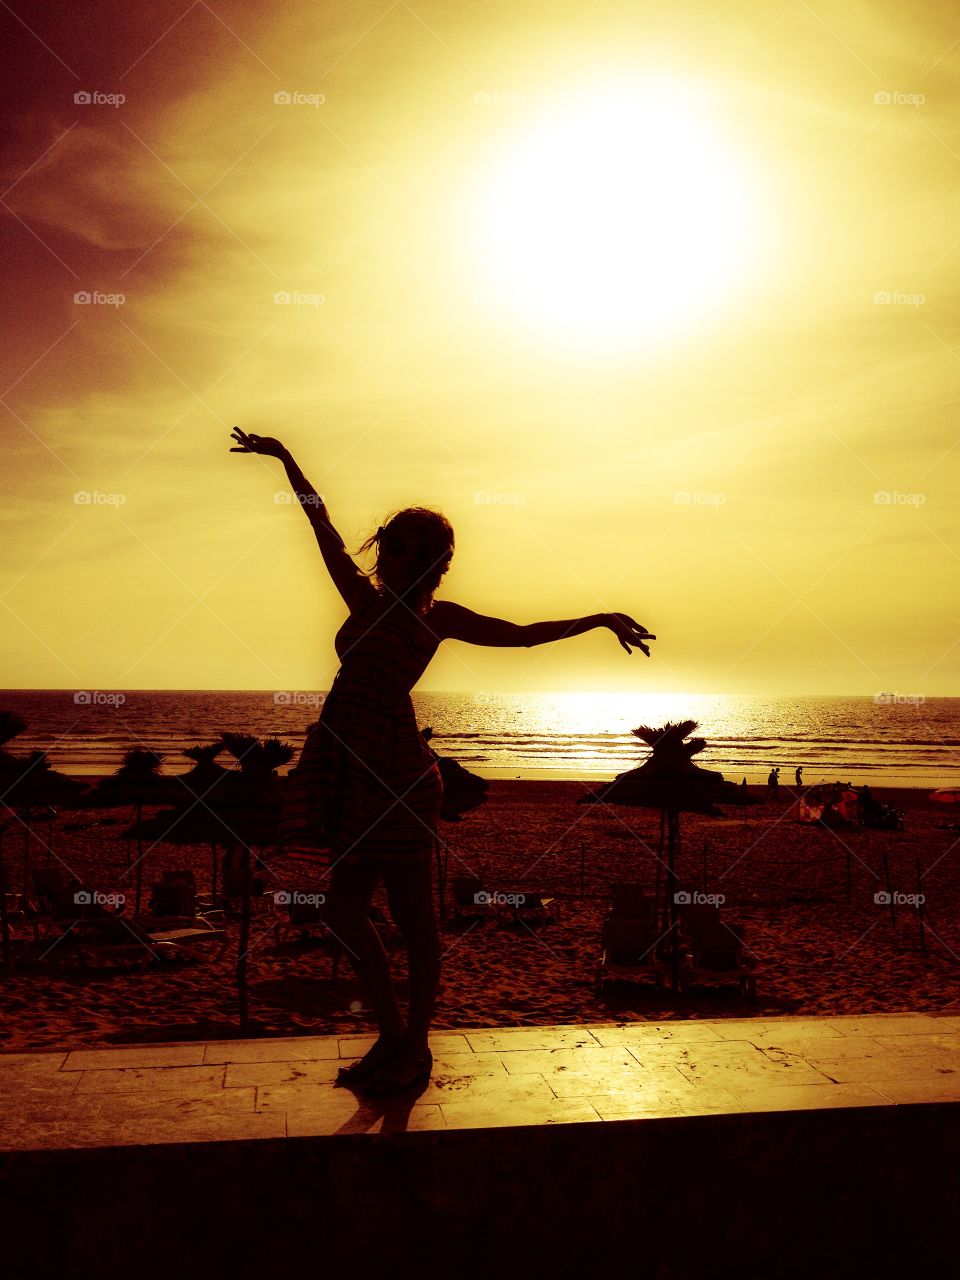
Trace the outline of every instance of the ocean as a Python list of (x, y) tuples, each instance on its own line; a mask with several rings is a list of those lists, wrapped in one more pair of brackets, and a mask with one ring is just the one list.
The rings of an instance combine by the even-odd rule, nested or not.
[[(805, 784), (827, 781), (925, 787), (960, 785), (960, 698), (905, 699), (894, 693), (872, 697), (759, 696), (625, 693), (413, 693), (420, 725), (433, 727), (433, 747), (488, 778), (606, 779), (639, 763), (646, 751), (629, 732), (636, 726), (680, 719), (696, 719), (709, 745), (697, 760), (736, 781), (763, 782), (772, 766), (781, 766), (781, 782), (793, 785), (795, 766), (803, 765)], [(20, 713), (29, 727), (7, 746), (18, 754), (36, 748), (47, 750), (52, 766), (74, 776), (113, 773), (127, 749), (140, 744), (164, 755), (164, 772), (177, 773), (189, 767), (183, 747), (212, 741), (225, 730), (279, 737), (300, 749), (307, 726), (318, 717), (323, 694), (305, 691), (10, 691), (0, 693), (0, 708)]]

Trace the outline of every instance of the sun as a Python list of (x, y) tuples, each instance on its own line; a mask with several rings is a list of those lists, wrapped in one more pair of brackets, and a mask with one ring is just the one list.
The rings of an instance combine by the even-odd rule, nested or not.
[(480, 198), (475, 202), (474, 255), (485, 300), (505, 305), (543, 331), (608, 346), (656, 339), (690, 326), (726, 303), (747, 274), (756, 242), (756, 211), (746, 164), (713, 123), (708, 96), (672, 80), (648, 79), (583, 92), (546, 113), (507, 147), (484, 177)]

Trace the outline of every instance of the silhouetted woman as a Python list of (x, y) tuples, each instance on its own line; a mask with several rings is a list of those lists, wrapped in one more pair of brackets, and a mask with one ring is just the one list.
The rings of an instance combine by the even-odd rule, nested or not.
[[(453, 602), (433, 600), (454, 552), (454, 534), (449, 522), (436, 511), (414, 506), (394, 513), (359, 550), (376, 550), (375, 564), (369, 576), (357, 567), (329, 519), (324, 503), (280, 441), (234, 429), (235, 451), (278, 457), (318, 540), (324, 562), (350, 613), (334, 640), (341, 665), (297, 766), (300, 779), (309, 778), (313, 821), (332, 851), (331, 881), (332, 928), (345, 945), (371, 1001), (380, 1036), (365, 1056), (340, 1072), (339, 1080), (378, 1094), (412, 1089), (427, 1083), (432, 1065), (428, 1037), (439, 982), (440, 943), (432, 892), (432, 857), (442, 793), (438, 766), (418, 728), (410, 694), (444, 638), (497, 647), (538, 645), (606, 626), (629, 654), (633, 645), (649, 656), (650, 634), (626, 614), (603, 614), (523, 625), (477, 614)], [(384, 948), (369, 915), (372, 894), (382, 876), (392, 916), (405, 941), (409, 959), (409, 1007), (406, 1022), (398, 1005)]]

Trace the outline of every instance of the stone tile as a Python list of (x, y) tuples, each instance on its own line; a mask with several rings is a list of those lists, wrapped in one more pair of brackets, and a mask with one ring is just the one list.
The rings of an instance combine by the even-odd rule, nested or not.
[(0, 1150), (42, 1150), (105, 1146), (119, 1142), (123, 1127), (122, 1122), (118, 1120), (106, 1125), (81, 1124), (74, 1119), (53, 1118), (35, 1121), (28, 1125), (0, 1122)]
[(697, 1087), (674, 1067), (650, 1073), (637, 1067), (633, 1070), (616, 1068), (603, 1071), (564, 1071), (545, 1076), (547, 1083), (558, 1097), (634, 1097), (648, 1099), (685, 1097), (696, 1093)]
[(889, 1100), (881, 1093), (867, 1085), (856, 1083), (833, 1083), (809, 1084), (753, 1087), (749, 1086), (740, 1088), (739, 1096), (749, 1111), (779, 1111), (887, 1105)]
[(738, 1020), (719, 1022), (715, 1024), (719, 1038), (728, 1041), (746, 1041), (758, 1045), (788, 1041), (842, 1042), (843, 1035), (836, 1027), (807, 1019), (766, 1020)]
[(204, 1058), (204, 1043), (179, 1045), (123, 1047), (73, 1051), (68, 1054), (63, 1069), (69, 1071), (112, 1070), (124, 1068), (142, 1068), (192, 1066), (202, 1065)]
[[(471, 1052), (471, 1046), (466, 1035), (459, 1033), (439, 1031), (430, 1035), (429, 1040), (431, 1050), (435, 1057), (439, 1054)], [(361, 1056), (370, 1048), (377, 1038), (374, 1034), (351, 1037), (340, 1037), (339, 1042), (339, 1053), (342, 1058), (356, 1058)]]
[(960, 1102), (960, 1075), (933, 1078), (917, 1079), (907, 1072), (897, 1079), (892, 1077), (873, 1082), (873, 1087), (891, 1102), (898, 1104), (949, 1102)]
[(171, 1117), (162, 1116), (140, 1117), (124, 1122), (118, 1141), (123, 1144), (158, 1144), (280, 1138), (286, 1137), (285, 1117), (281, 1115), (260, 1115), (252, 1112), (248, 1115), (229, 1115), (213, 1114), (205, 1116)]
[(824, 1075), (802, 1058), (775, 1049), (763, 1050), (744, 1042), (729, 1042), (724, 1045), (713, 1046), (678, 1064), (678, 1070), (692, 1080), (719, 1085), (737, 1092), (735, 1085), (752, 1080), (774, 1083), (824, 1083)]
[(28, 1071), (33, 1071), (46, 1074), (59, 1071), (67, 1056), (66, 1052), (33, 1053), (0, 1053), (0, 1083), (4, 1080), (3, 1071), (15, 1068), (21, 1072)]
[(538, 1074), (548, 1074), (559, 1071), (599, 1071), (606, 1067), (612, 1068), (618, 1066), (637, 1069), (640, 1064), (627, 1047), (593, 1045), (575, 1049), (532, 1050), (501, 1054), (499, 1059), (511, 1075)]
[(206, 1064), (274, 1062), (279, 1061), (297, 1061), (336, 1059), (340, 1056), (339, 1042), (337, 1036), (305, 1037), (209, 1043), (205, 1047), (202, 1061)]
[(190, 1098), (171, 1098), (167, 1095), (156, 1096), (148, 1093), (121, 1093), (88, 1095), (88, 1099), (96, 1103), (99, 1116), (109, 1119), (136, 1119), (154, 1116), (177, 1118), (205, 1117), (210, 1115), (241, 1116), (246, 1113), (253, 1114), (256, 1109), (257, 1092), (255, 1088), (237, 1088)]
[(749, 1111), (749, 1106), (729, 1091), (718, 1087), (708, 1088), (692, 1087), (688, 1090), (674, 1094), (667, 1091), (643, 1091), (637, 1094), (595, 1095), (587, 1098), (605, 1121), (616, 1120), (652, 1118), (660, 1116), (688, 1116)]
[(884, 1082), (910, 1081), (941, 1081), (945, 1096), (960, 1083), (960, 1063), (955, 1055), (936, 1051), (926, 1055), (890, 1054), (874, 1057), (824, 1058), (810, 1059), (811, 1065), (837, 1082), (857, 1082), (873, 1084), (887, 1093)]
[(531, 1050), (571, 1049), (598, 1043), (586, 1029), (576, 1027), (550, 1028), (526, 1027), (515, 1029), (498, 1028), (468, 1033), (466, 1037), (472, 1050), (478, 1052), (510, 1053)]
[(15, 1104), (17, 1098), (26, 1095), (37, 1097), (45, 1095), (51, 1098), (75, 1093), (80, 1077), (78, 1073), (68, 1073), (35, 1068), (31, 1064), (20, 1067), (9, 1067), (0, 1072), (0, 1109), (7, 1108)]
[(595, 1108), (585, 1099), (532, 1099), (525, 1101), (508, 1100), (492, 1097), (478, 1100), (442, 1102), (441, 1109), (448, 1128), (477, 1128), (591, 1122), (600, 1122), (601, 1118)]
[(471, 1076), (450, 1078), (433, 1076), (419, 1099), (423, 1102), (435, 1102), (445, 1106), (446, 1102), (496, 1098), (505, 1103), (524, 1103), (537, 1100), (548, 1102), (556, 1097), (543, 1076), (531, 1074), (520, 1076), (511, 1076), (505, 1073), (501, 1076)]
[(302, 1061), (273, 1061), (230, 1063), (226, 1064), (225, 1089), (305, 1083), (332, 1083), (345, 1060), (339, 1058)]
[(653, 1042), (666, 1044), (674, 1042), (684, 1044), (715, 1041), (721, 1037), (718, 1028), (720, 1024), (689, 1020), (677, 1020), (676, 1022), (658, 1023), (632, 1023), (621, 1026), (592, 1025), (590, 1029), (598, 1043), (605, 1046)]
[(898, 1034), (934, 1034), (945, 1030), (943, 1023), (945, 1019), (926, 1014), (907, 1014), (846, 1015), (835, 1015), (824, 1018), (824, 1023), (833, 1026), (844, 1035), (865, 1035), (873, 1038)]
[(901, 1055), (921, 1055), (933, 1052), (937, 1053), (941, 1052), (953, 1054), (960, 1065), (960, 1032), (949, 1032), (940, 1034), (902, 1035), (888, 1036), (878, 1035), (875, 1041), (885, 1052)]
[(143, 1092), (150, 1091), (185, 1097), (197, 1096), (222, 1089), (225, 1071), (224, 1066), (207, 1066), (156, 1068), (125, 1068), (117, 1070), (100, 1069), (79, 1073), (78, 1091), (82, 1093), (97, 1092)]
[[(447, 1127), (441, 1108), (437, 1105), (422, 1105), (416, 1104), (411, 1107), (392, 1105), (384, 1109), (365, 1112), (361, 1106), (354, 1111), (355, 1127), (341, 1121), (337, 1132), (361, 1132), (378, 1133), (416, 1131), (443, 1129)], [(286, 1113), (287, 1137), (306, 1137), (330, 1132), (323, 1113), (317, 1114), (307, 1109), (299, 1109)]]

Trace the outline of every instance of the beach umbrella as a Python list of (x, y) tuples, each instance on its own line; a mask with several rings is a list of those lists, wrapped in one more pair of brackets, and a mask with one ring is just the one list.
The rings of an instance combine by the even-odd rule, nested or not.
[[(161, 804), (179, 799), (183, 794), (178, 778), (161, 775), (163, 756), (148, 749), (134, 747), (127, 751), (116, 773), (100, 780), (84, 798), (84, 807), (103, 808), (133, 806), (135, 813), (133, 832), (140, 827), (144, 804)], [(139, 914), (141, 905), (144, 853), (142, 834), (138, 833), (135, 873), (135, 901), (134, 914)]]
[[(46, 850), (48, 864), (52, 853), (53, 828), (57, 813), (56, 805), (73, 805), (79, 803), (85, 789), (83, 784), (51, 768), (46, 752), (35, 749), (23, 758), (5, 752), (0, 753), (0, 807), (13, 814), (23, 827), (23, 859), (21, 892), (25, 905), (30, 889), (30, 837), (40, 839)], [(35, 819), (46, 819), (48, 824), (46, 842), (32, 826)]]
[[(579, 803), (612, 803), (661, 810), (660, 853), (666, 852), (665, 897), (663, 911), (663, 928), (670, 933), (674, 990), (679, 985), (679, 943), (676, 926), (677, 861), (680, 845), (680, 813), (687, 811), (712, 816), (723, 816), (718, 803), (741, 805), (756, 802), (736, 784), (725, 780), (722, 773), (696, 766), (691, 759), (707, 746), (704, 738), (690, 738), (698, 726), (697, 721), (688, 720), (657, 727), (641, 726), (633, 730), (633, 735), (651, 750), (642, 765), (618, 775), (612, 782), (580, 798)], [(658, 859), (657, 880), (659, 885), (660, 863)]]

